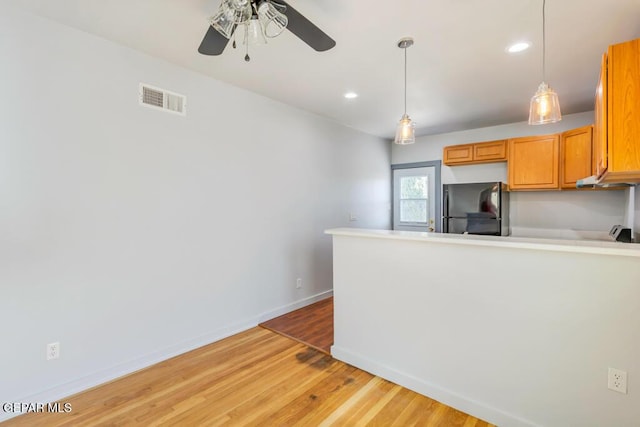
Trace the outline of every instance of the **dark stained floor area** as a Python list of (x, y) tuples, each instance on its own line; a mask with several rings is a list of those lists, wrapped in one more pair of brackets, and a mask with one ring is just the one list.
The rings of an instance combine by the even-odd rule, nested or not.
[(327, 354), (330, 354), (330, 349), (333, 343), (333, 296), (310, 305), (278, 317), (262, 323), (259, 326), (293, 339)]

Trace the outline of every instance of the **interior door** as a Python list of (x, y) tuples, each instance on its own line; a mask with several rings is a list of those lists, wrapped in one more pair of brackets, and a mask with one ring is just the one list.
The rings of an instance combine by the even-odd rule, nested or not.
[(440, 223), (436, 216), (439, 211), (440, 202), (439, 177), (436, 165), (432, 166), (397, 168), (393, 169), (393, 230), (418, 231), (423, 232), (440, 231)]

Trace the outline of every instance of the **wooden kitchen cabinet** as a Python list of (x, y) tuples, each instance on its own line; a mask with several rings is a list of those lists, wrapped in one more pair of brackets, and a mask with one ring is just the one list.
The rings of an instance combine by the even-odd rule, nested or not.
[(596, 173), (602, 182), (608, 183), (617, 182), (640, 183), (640, 39), (630, 41), (610, 46), (603, 58), (600, 79), (595, 98), (595, 127), (594, 132), (596, 144)]
[(598, 85), (596, 90), (594, 111), (595, 119), (593, 134), (593, 148), (595, 156), (595, 172), (596, 176), (601, 177), (607, 169), (607, 110), (606, 106), (607, 92), (607, 55), (603, 54), (601, 63), (601, 67)]
[(444, 147), (443, 156), (443, 163), (446, 165), (474, 164), (485, 163), (507, 161), (507, 140), (498, 140), (479, 143), (467, 144)]
[(559, 189), (559, 144), (560, 138), (558, 134), (515, 138), (509, 140), (508, 150), (509, 154), (508, 169), (508, 180), (510, 190), (548, 190)]
[(473, 161), (473, 146), (470, 144), (466, 144), (464, 145), (460, 145), (444, 147), (443, 158), (443, 163), (446, 165), (467, 164)]
[(474, 154), (473, 156), (474, 162), (492, 162), (507, 161), (507, 140), (501, 140), (497, 141), (493, 141), (473, 144)]
[(567, 131), (561, 134), (560, 145), (560, 188), (565, 189), (576, 189), (576, 184), (577, 180), (585, 178), (594, 174), (593, 147), (593, 143), (592, 132), (593, 126), (585, 126), (583, 127)]

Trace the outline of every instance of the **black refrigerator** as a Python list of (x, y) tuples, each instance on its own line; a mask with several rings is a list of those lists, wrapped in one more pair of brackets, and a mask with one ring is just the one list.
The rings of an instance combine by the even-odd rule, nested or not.
[(509, 195), (506, 184), (502, 182), (487, 182), (483, 183), (471, 183), (449, 184), (443, 185), (443, 202), (442, 229), (444, 233), (473, 234), (505, 236), (510, 234), (509, 225)]

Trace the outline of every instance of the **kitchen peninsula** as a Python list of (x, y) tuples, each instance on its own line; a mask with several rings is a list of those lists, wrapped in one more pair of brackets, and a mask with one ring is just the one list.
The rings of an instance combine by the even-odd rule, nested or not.
[[(486, 236), (471, 236), (341, 228), (326, 230), (333, 238), (334, 284), (334, 357), (500, 426), (634, 425), (640, 416), (640, 245), (610, 242), (557, 240)], [(616, 393), (607, 388), (608, 367), (627, 371), (629, 394)]]

